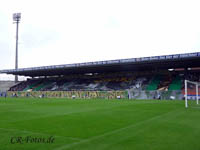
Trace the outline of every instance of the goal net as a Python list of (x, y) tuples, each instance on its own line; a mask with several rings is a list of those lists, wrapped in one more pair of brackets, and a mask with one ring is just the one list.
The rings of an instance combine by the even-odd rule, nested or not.
[(200, 94), (199, 96), (200, 92), (200, 84), (199, 82), (195, 82), (187, 80), (185, 80), (185, 89), (184, 93), (185, 101), (185, 106), (186, 108), (191, 107), (198, 107), (200, 108), (198, 104), (199, 104)]

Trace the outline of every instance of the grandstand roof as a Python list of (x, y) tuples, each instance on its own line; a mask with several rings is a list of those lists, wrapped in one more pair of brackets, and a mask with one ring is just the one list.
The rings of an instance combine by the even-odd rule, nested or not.
[(67, 75), (72, 74), (94, 73), (118, 72), (123, 71), (129, 71), (158, 70), (176, 68), (185, 68), (200, 67), (200, 51), (195, 53), (178, 54), (172, 55), (157, 56), (149, 57), (132, 58), (128, 59), (120, 59), (116, 60), (100, 61), (83, 63), (67, 64), (63, 65), (45, 66), (41, 67), (23, 68), (18, 69), (0, 70), (0, 73), (3, 73), (15, 75), (30, 76), (30, 77), (45, 76)]

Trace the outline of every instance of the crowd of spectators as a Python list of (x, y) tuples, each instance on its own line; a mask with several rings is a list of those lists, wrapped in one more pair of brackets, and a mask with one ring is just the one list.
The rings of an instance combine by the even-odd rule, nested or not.
[[(145, 90), (145, 89), (149, 83), (153, 80), (156, 75), (157, 77), (159, 73), (145, 72), (122, 72), (118, 73), (107, 73), (87, 75), (73, 75), (58, 77), (35, 78), (24, 81), (10, 88), (10, 91), (38, 91), (36, 90), (43, 91), (70, 91), (77, 90), (98, 91), (121, 90), (134, 89), (138, 89)], [(182, 81), (186, 78), (193, 81), (200, 81), (200, 79), (199, 74), (194, 73), (186, 76), (181, 77), (180, 74), (171, 74), (168, 72), (161, 72), (159, 76), (160, 80), (157, 87), (157, 90), (167, 90), (172, 82), (172, 81), (178, 77), (179, 75)]]

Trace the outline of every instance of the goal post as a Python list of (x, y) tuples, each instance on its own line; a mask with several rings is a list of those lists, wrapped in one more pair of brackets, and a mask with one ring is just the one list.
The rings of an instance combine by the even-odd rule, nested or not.
[(196, 97), (195, 95), (196, 100), (196, 104), (199, 104), (199, 89), (200, 83), (187, 80), (185, 80), (185, 96), (184, 94), (185, 98), (185, 107), (188, 108), (188, 93), (189, 95), (188, 90), (188, 84), (192, 84), (195, 85), (195, 93)]

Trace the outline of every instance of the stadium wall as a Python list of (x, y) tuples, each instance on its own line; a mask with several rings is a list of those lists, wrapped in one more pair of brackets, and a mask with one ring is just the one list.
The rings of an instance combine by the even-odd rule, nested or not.
[(154, 91), (33, 91), (29, 92), (19, 91), (8, 91), (7, 94), (8, 97), (25, 97), (34, 98), (38, 97), (55, 98), (65, 98), (70, 99), (74, 98), (81, 99), (115, 99), (119, 98), (126, 99), (159, 99), (166, 100), (173, 99), (182, 100), (184, 97), (180, 90), (174, 91), (160, 91), (156, 90)]
[(157, 99), (168, 100), (172, 99), (181, 100), (183, 99), (183, 95), (180, 90), (176, 90), (172, 91), (168, 90), (169, 91), (162, 91), (156, 90), (150, 91), (146, 90), (146, 91), (133, 92), (133, 99)]
[(69, 98), (69, 99), (73, 98), (77, 98), (84, 99), (84, 98), (88, 99), (92, 98), (93, 99), (97, 98), (106, 99), (115, 99), (120, 97), (121, 98), (128, 98), (128, 92), (126, 91), (52, 91), (34, 91), (28, 92), (18, 91), (14, 92), (12, 91), (8, 91), (7, 94), (8, 97), (33, 97), (31, 98), (39, 97), (56, 98)]

